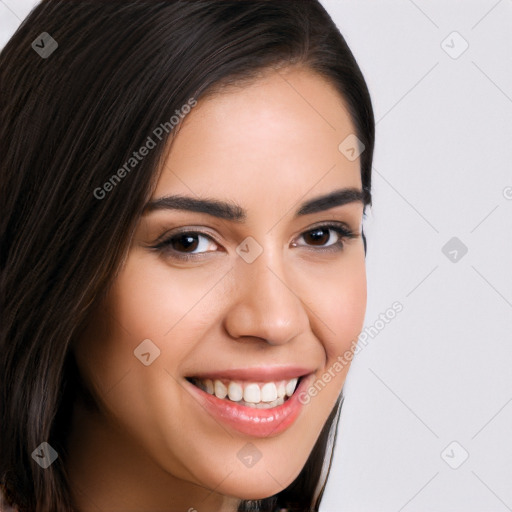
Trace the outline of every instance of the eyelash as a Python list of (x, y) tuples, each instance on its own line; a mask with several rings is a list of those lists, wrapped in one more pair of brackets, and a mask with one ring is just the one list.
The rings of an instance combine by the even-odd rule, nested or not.
[[(183, 230), (183, 231), (175, 233), (154, 245), (150, 248), (174, 259), (185, 261), (196, 259), (202, 255), (213, 251), (206, 251), (199, 253), (182, 253), (171, 248), (172, 244), (175, 240), (179, 240), (179, 236), (190, 235), (200, 235), (219, 245), (211, 235), (201, 231), (189, 231)], [(323, 252), (338, 252), (343, 250), (346, 240), (357, 238), (359, 235), (355, 233), (343, 224), (324, 224), (315, 226), (304, 232), (300, 236), (311, 233), (318, 230), (332, 230), (340, 236), (339, 240), (333, 244), (315, 249), (311, 246), (315, 250)]]

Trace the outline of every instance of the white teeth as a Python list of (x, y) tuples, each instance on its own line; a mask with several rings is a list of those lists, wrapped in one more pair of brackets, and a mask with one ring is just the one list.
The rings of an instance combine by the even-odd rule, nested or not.
[(212, 380), (210, 379), (205, 379), (204, 383), (205, 385), (205, 391), (213, 395), (214, 393), (214, 385)]
[(297, 386), (298, 378), (295, 378), (288, 381), (268, 382), (259, 384), (254, 382), (250, 383), (216, 379), (199, 379), (197, 378), (193, 380), (197, 386), (204, 391), (221, 399), (228, 399), (243, 405), (256, 408), (266, 408), (275, 407), (284, 403), (285, 399), (293, 395)]
[(241, 385), (233, 381), (232, 380), (229, 384), (228, 389), (228, 395), (230, 400), (236, 402), (240, 401), (241, 400), (243, 396), (243, 392), (242, 387)]
[(257, 404), (262, 400), (262, 394), (259, 385), (254, 383), (252, 383), (245, 386), (243, 393), (243, 397), (244, 401)]
[(292, 396), (293, 392), (294, 393), (298, 380), (299, 379), (295, 378), (286, 383), (286, 395), (288, 396)]
[(265, 409), (272, 408), (283, 404), (284, 402), (284, 398), (277, 398), (277, 399), (269, 403), (260, 402), (258, 404), (247, 402), (241, 404), (244, 405), (248, 406), (252, 408)]
[(227, 395), (227, 387), (219, 380), (215, 380), (214, 383), (214, 388), (215, 396), (222, 399), (226, 397)]
[[(272, 402), (277, 399), (278, 395), (277, 394), (277, 389), (275, 383), (271, 382), (269, 382), (264, 385), (261, 389), (261, 401), (266, 402)], [(245, 399), (245, 395), (244, 393), (244, 397)]]

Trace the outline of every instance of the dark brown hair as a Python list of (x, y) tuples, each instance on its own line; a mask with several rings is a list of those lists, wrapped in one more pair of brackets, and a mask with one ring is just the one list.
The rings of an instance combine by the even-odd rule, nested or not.
[[(297, 64), (305, 66), (331, 81), (348, 108), (358, 138), (366, 147), (359, 160), (366, 205), (371, 203), (371, 171), (374, 142), (374, 117), (369, 93), (361, 72), (347, 44), (327, 12), (317, 0), (200, 0), (178, 1), (108, 0), (45, 0), (34, 8), (0, 53), (1, 170), (0, 271), (2, 325), (0, 333), (0, 481), (11, 503), (24, 512), (70, 512), (72, 508), (66, 471), (66, 441), (73, 401), (80, 382), (70, 346), (94, 305), (112, 283), (128, 248), (130, 237), (151, 194), (164, 151), (175, 132), (165, 132), (161, 142), (112, 190), (99, 200), (93, 192), (127, 161), (159, 124), (167, 121), (192, 98), (199, 99), (224, 86), (254, 79), (264, 70)], [(317, 511), (326, 481), (321, 472), (325, 461), (330, 463), (342, 399), (341, 394), (301, 474), (290, 486), (274, 496), (256, 501), (242, 501), (239, 511), (271, 511), (286, 507), (291, 511)], [(43, 471), (30, 455), (45, 440), (59, 453), (59, 460)], [(45, 59), (31, 44), (45, 31), (59, 46)]]

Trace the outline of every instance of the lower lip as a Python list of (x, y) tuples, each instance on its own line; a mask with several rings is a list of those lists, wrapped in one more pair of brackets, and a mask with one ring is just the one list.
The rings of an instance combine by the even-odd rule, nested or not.
[(302, 410), (303, 405), (299, 400), (300, 392), (306, 390), (313, 373), (302, 378), (293, 395), (281, 405), (268, 409), (258, 409), (245, 406), (217, 397), (205, 392), (185, 379), (186, 388), (214, 418), (242, 433), (254, 437), (270, 437), (280, 434), (293, 424)]

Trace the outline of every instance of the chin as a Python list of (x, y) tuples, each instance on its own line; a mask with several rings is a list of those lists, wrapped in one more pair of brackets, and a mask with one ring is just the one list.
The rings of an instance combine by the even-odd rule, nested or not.
[(260, 471), (252, 473), (253, 469), (246, 472), (239, 472), (235, 478), (231, 478), (233, 475), (228, 479), (215, 491), (227, 495), (234, 496), (242, 500), (258, 500), (267, 498), (280, 492), (291, 484), (299, 474), (300, 470), (290, 478), (278, 471), (271, 473), (264, 469)]

